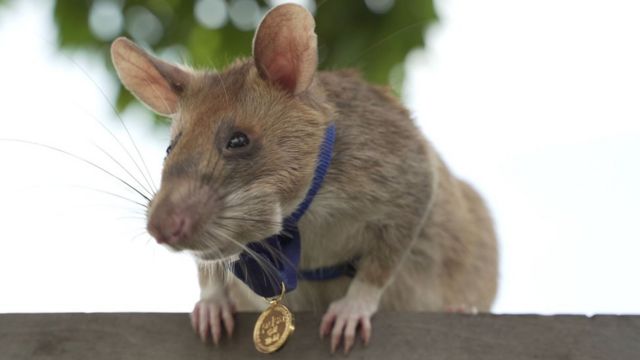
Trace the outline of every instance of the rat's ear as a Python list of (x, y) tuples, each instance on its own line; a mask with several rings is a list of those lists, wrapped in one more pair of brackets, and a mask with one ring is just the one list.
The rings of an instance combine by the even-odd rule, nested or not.
[(111, 44), (111, 55), (114, 66), (123, 85), (141, 101), (158, 114), (167, 116), (177, 113), (179, 98), (187, 85), (190, 75), (187, 71), (158, 59), (148, 54), (131, 41), (121, 36)]
[(313, 17), (304, 7), (294, 4), (285, 4), (274, 8), (267, 13), (256, 31), (253, 44), (253, 55), (256, 66), (262, 78), (278, 85), (282, 88), (295, 95), (307, 89), (313, 80), (317, 65), (317, 38), (314, 32), (315, 24)]

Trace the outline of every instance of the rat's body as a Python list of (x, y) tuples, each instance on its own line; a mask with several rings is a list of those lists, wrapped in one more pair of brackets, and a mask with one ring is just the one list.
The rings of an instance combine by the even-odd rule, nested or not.
[[(414, 124), (405, 108), (383, 88), (370, 85), (353, 71), (318, 72), (318, 81), (308, 90), (324, 93), (325, 105), (330, 105), (330, 119), (336, 123), (337, 133), (334, 158), (322, 187), (300, 225), (302, 244), (302, 270), (327, 267), (352, 260), (379, 248), (382, 263), (389, 262), (389, 267), (398, 267), (381, 300), (380, 309), (412, 311), (440, 311), (453, 308), (474, 308), (488, 312), (495, 296), (497, 275), (496, 241), (491, 219), (482, 200), (470, 186), (454, 177)], [(322, 310), (345, 294), (351, 281), (347, 276), (336, 280), (322, 281), (302, 281), (297, 290), (287, 295), (286, 301), (295, 310)], [(237, 280), (232, 281), (242, 310), (258, 310), (266, 303)], [(407, 229), (407, 234), (388, 240), (379, 234), (396, 224)], [(372, 272), (371, 279), (385, 277)]]
[(284, 297), (293, 310), (322, 310), (328, 307), (320, 329), (322, 336), (331, 333), (333, 350), (344, 337), (345, 351), (352, 347), (357, 327), (366, 343), (371, 331), (370, 318), (379, 308), (410, 311), (473, 308), (488, 311), (496, 292), (497, 270), (496, 241), (490, 217), (480, 197), (468, 185), (453, 176), (411, 120), (405, 108), (384, 89), (367, 84), (352, 72), (316, 72), (317, 56), (313, 17), (303, 8), (292, 4), (278, 6), (268, 13), (255, 34), (253, 59), (238, 62), (221, 73), (193, 72), (153, 58), (127, 40), (118, 38), (111, 47), (115, 66), (125, 86), (156, 112), (173, 117), (172, 140), (165, 163), (161, 188), (150, 204), (148, 230), (158, 241), (178, 250), (190, 250), (198, 259), (201, 295), (192, 317), (194, 327), (204, 340), (209, 335), (218, 343), (222, 325), (232, 333), (234, 309), (255, 310), (266, 304), (219, 265), (245, 249), (245, 245), (281, 232), (283, 218), (292, 213), (302, 201), (311, 185), (316, 159), (328, 124), (335, 123), (336, 137), (331, 164), (322, 186), (299, 224), (302, 247), (301, 269), (331, 266), (358, 258), (355, 278), (343, 277), (327, 281), (301, 281), (298, 288)]

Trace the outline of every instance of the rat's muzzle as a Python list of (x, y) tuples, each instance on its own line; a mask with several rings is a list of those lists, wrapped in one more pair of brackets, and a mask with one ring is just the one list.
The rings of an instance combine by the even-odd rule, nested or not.
[(212, 190), (204, 186), (191, 184), (188, 180), (175, 180), (168, 184), (164, 184), (152, 202), (148, 214), (147, 231), (155, 238), (158, 243), (168, 245), (176, 249), (190, 248), (194, 237), (203, 225), (211, 216), (214, 210), (216, 201), (215, 196), (211, 195)]

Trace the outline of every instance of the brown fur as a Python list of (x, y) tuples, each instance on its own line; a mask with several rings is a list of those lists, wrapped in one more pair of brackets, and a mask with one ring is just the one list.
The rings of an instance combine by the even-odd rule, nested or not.
[[(355, 299), (366, 298), (361, 316), (369, 316), (378, 308), (393, 310), (440, 310), (463, 307), (489, 311), (497, 289), (497, 257), (496, 240), (491, 218), (481, 198), (470, 186), (454, 177), (433, 148), (414, 124), (407, 110), (386, 89), (368, 84), (353, 71), (315, 72), (316, 58), (306, 50), (316, 48), (312, 16), (296, 5), (285, 5), (272, 10), (275, 21), (259, 28), (254, 47), (267, 55), (239, 61), (221, 73), (182, 71), (157, 61), (126, 40), (114, 41), (114, 60), (121, 76), (130, 90), (158, 112), (174, 108), (172, 129), (173, 149), (166, 159), (161, 188), (150, 205), (149, 229), (159, 240), (175, 229), (176, 219), (189, 219), (189, 229), (168, 245), (177, 250), (190, 249), (198, 259), (203, 300), (231, 296), (241, 310), (258, 309), (266, 304), (231, 276), (225, 286), (223, 271), (211, 270), (237, 253), (249, 242), (261, 240), (280, 231), (282, 220), (299, 205), (310, 185), (318, 152), (327, 124), (335, 121), (337, 133), (332, 163), (321, 189), (299, 225), (302, 238), (302, 268), (324, 267), (359, 258), (355, 280), (344, 277), (333, 281), (304, 282), (285, 299), (296, 310), (323, 309), (347, 295)], [(251, 144), (239, 150), (226, 149), (228, 138), (238, 130), (248, 135)], [(290, 36), (293, 43), (272, 41), (288, 23), (299, 36)], [(152, 74), (151, 86), (140, 86), (145, 74)], [(218, 302), (212, 300), (209, 311), (218, 312)], [(222, 314), (228, 314), (228, 301), (224, 299)], [(173, 85), (179, 73), (179, 94)], [(143, 75), (130, 73), (141, 67)], [(153, 88), (158, 82), (162, 91)]]
[[(488, 312), (495, 296), (497, 279), (496, 241), (491, 220), (482, 200), (470, 186), (452, 176), (433, 148), (426, 142), (406, 111), (386, 90), (369, 85), (352, 72), (320, 73), (320, 84), (327, 94), (328, 101), (335, 106), (334, 118), (338, 131), (335, 154), (330, 171), (321, 191), (301, 225), (303, 237), (303, 267), (311, 268), (332, 265), (358, 256), (362, 257), (358, 270), (358, 277), (369, 283), (388, 287), (381, 304), (382, 309), (407, 310), (440, 310), (455, 306), (475, 307)], [(302, 309), (323, 308), (346, 292), (348, 282), (343, 279), (331, 284), (304, 283), (299, 295), (292, 294), (294, 307)]]
[[(286, 209), (283, 216), (293, 210), (306, 191), (325, 124), (335, 120), (338, 130), (333, 161), (323, 187), (301, 223), (303, 246), (302, 268), (311, 268), (332, 265), (361, 256), (357, 277), (375, 285), (388, 287), (381, 304), (383, 309), (408, 310), (440, 310), (451, 307), (472, 306), (488, 312), (495, 295), (497, 278), (497, 261), (495, 236), (488, 212), (481, 199), (471, 187), (453, 176), (413, 123), (405, 109), (384, 89), (367, 84), (356, 73), (349, 71), (320, 73), (312, 87), (299, 98), (280, 97), (268, 93), (279, 90), (266, 88), (262, 80), (256, 76), (250, 60), (236, 65), (221, 75), (204, 75), (208, 89), (198, 89), (197, 94), (209, 94), (206, 108), (196, 101), (197, 96), (188, 98), (194, 108), (200, 111), (194, 118), (203, 123), (181, 125), (194, 130), (193, 137), (201, 137), (202, 132), (211, 133), (211, 122), (204, 114), (219, 114), (228, 106), (226, 97), (250, 107), (250, 111), (259, 114), (262, 107), (272, 109), (298, 107), (300, 112), (319, 112), (323, 118), (314, 123), (299, 122), (280, 128), (267, 130), (254, 123), (258, 132), (272, 131), (279, 138), (296, 126), (297, 141), (280, 140), (292, 146), (304, 146), (292, 150), (306, 159), (304, 167), (284, 171), (280, 166), (297, 160), (270, 158), (259, 162), (266, 166), (262, 173), (279, 173), (261, 185), (266, 189), (278, 189)], [(324, 283), (303, 283), (298, 291), (291, 294), (290, 304), (296, 309), (322, 309), (346, 292), (349, 281), (342, 279)], [(202, 155), (207, 145), (196, 145), (200, 141), (194, 138), (185, 152), (191, 156)], [(275, 104), (248, 103), (254, 99), (275, 100)], [(236, 290), (240, 297), (252, 296), (246, 289)], [(264, 302), (251, 300), (247, 311)], [(233, 84), (222, 91), (222, 83)], [(272, 119), (273, 115), (253, 117)], [(176, 163), (182, 164), (186, 159), (176, 159)], [(272, 153), (264, 156), (283, 156)]]

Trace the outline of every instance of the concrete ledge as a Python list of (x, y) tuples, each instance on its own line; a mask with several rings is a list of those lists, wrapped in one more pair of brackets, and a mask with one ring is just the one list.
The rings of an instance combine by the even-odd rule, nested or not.
[[(359, 345), (349, 354), (349, 359), (493, 359), (577, 359), (584, 360), (597, 359), (640, 360), (640, 316), (596, 316), (591, 318), (580, 316), (523, 316), (465, 315), (414, 313), (381, 313), (374, 318), (372, 342), (366, 349)], [(186, 314), (0, 314), (0, 359), (20, 360), (24, 359), (107, 360), (130, 359), (142, 360), (189, 359), (244, 359), (248, 358), (299, 359), (314, 359), (329, 358), (329, 343), (318, 338), (320, 314), (304, 313), (296, 314), (296, 332), (280, 352), (268, 355), (259, 354), (252, 345), (252, 330), (257, 314), (243, 313), (237, 316), (237, 330), (233, 339), (224, 341), (218, 348), (202, 344), (192, 331)], [(344, 358), (341, 353), (333, 358)]]

